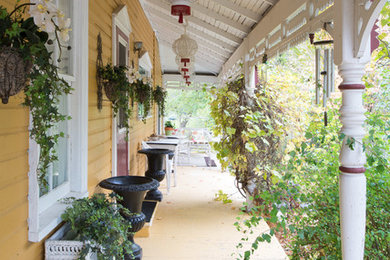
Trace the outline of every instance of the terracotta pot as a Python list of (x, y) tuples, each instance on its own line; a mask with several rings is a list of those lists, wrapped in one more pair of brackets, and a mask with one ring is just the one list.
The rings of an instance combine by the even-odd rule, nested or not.
[(169, 127), (165, 127), (165, 135), (170, 136), (168, 135), (172, 135), (175, 130), (174, 128)]

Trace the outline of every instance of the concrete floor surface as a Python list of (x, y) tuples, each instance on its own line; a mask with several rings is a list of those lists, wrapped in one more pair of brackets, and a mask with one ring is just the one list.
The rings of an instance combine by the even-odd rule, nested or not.
[[(238, 193), (234, 185), (234, 178), (227, 173), (222, 173), (216, 168), (186, 167), (178, 167), (177, 182), (177, 187), (171, 187), (170, 193), (166, 195), (165, 181), (162, 182), (160, 190), (164, 193), (164, 198), (159, 206), (148, 238), (136, 238), (135, 240), (143, 249), (144, 260), (188, 260), (208, 259), (213, 260), (236, 259), (238, 255), (231, 255), (237, 251), (236, 247), (243, 235), (235, 229), (234, 223), (244, 200)], [(272, 260), (288, 259), (278, 241), (274, 238), (271, 243), (262, 243), (256, 253), (251, 259)], [(225, 204), (214, 200), (215, 195), (220, 190), (230, 195), (233, 203)], [(263, 221), (257, 229), (258, 234), (269, 228)], [(243, 247), (249, 249), (250, 241)], [(245, 252), (241, 248), (241, 253)]]

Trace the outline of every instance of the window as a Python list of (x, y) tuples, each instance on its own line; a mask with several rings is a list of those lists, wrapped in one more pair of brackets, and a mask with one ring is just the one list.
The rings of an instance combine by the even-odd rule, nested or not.
[[(88, 38), (88, 1), (64, 0), (54, 1), (60, 10), (64, 12), (66, 16), (72, 18), (72, 32), (69, 43), (72, 47), (72, 51), (62, 51), (61, 61), (57, 61), (60, 74), (74, 89), (71, 95), (63, 96), (58, 105), (61, 113), (72, 116), (71, 120), (62, 122), (51, 129), (52, 133), (65, 132), (65, 137), (60, 139), (56, 147), (59, 160), (51, 165), (47, 171), (48, 188), (38, 184), (36, 172), (39, 156), (39, 148), (33, 139), (29, 143), (29, 217), (28, 221), (29, 229), (29, 241), (36, 242), (41, 240), (61, 222), (61, 215), (66, 206), (58, 201), (59, 199), (70, 196), (77, 197), (87, 196), (87, 162), (88, 140)], [(58, 57), (59, 50), (55, 46), (51, 46), (54, 56)]]

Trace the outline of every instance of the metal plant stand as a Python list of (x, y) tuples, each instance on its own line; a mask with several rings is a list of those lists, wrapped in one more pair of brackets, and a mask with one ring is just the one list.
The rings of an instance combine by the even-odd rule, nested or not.
[(123, 200), (119, 202), (133, 214), (131, 216), (125, 215), (124, 216), (131, 224), (132, 227), (128, 230), (128, 238), (132, 243), (132, 252), (124, 259), (138, 260), (142, 259), (142, 248), (138, 244), (134, 243), (134, 234), (140, 230), (141, 230), (145, 223), (145, 216), (142, 212), (142, 203), (144, 199), (146, 191), (150, 190), (155, 189), (159, 186), (159, 182), (153, 179), (148, 177), (138, 176), (119, 176), (106, 179), (100, 182), (99, 186), (106, 189), (112, 190), (123, 198)]
[[(172, 152), (171, 150), (167, 149), (161, 149), (151, 148), (149, 149), (143, 149), (138, 151), (138, 153), (141, 153), (146, 155), (148, 159), (148, 169), (145, 173), (145, 176), (152, 178), (160, 182), (164, 179), (166, 173), (163, 169), (163, 164), (166, 155)], [(151, 190), (146, 194), (145, 200), (153, 200), (162, 201), (163, 196), (161, 192), (156, 188)]]

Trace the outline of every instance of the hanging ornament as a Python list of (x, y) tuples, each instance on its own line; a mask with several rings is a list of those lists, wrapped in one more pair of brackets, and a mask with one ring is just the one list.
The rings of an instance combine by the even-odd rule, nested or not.
[(184, 25), (184, 32), (179, 39), (175, 40), (172, 46), (172, 48), (175, 54), (180, 57), (180, 63), (183, 63), (185, 67), (187, 67), (187, 63), (192, 62), (191, 58), (194, 56), (198, 49), (198, 46), (196, 41), (187, 35), (186, 30), (187, 25)]
[(171, 11), (171, 15), (175, 16), (179, 16), (179, 20), (178, 21), (179, 23), (183, 23), (183, 17), (186, 16), (190, 16), (191, 14), (191, 5), (190, 5), (192, 1), (188, 0), (172, 0)]

